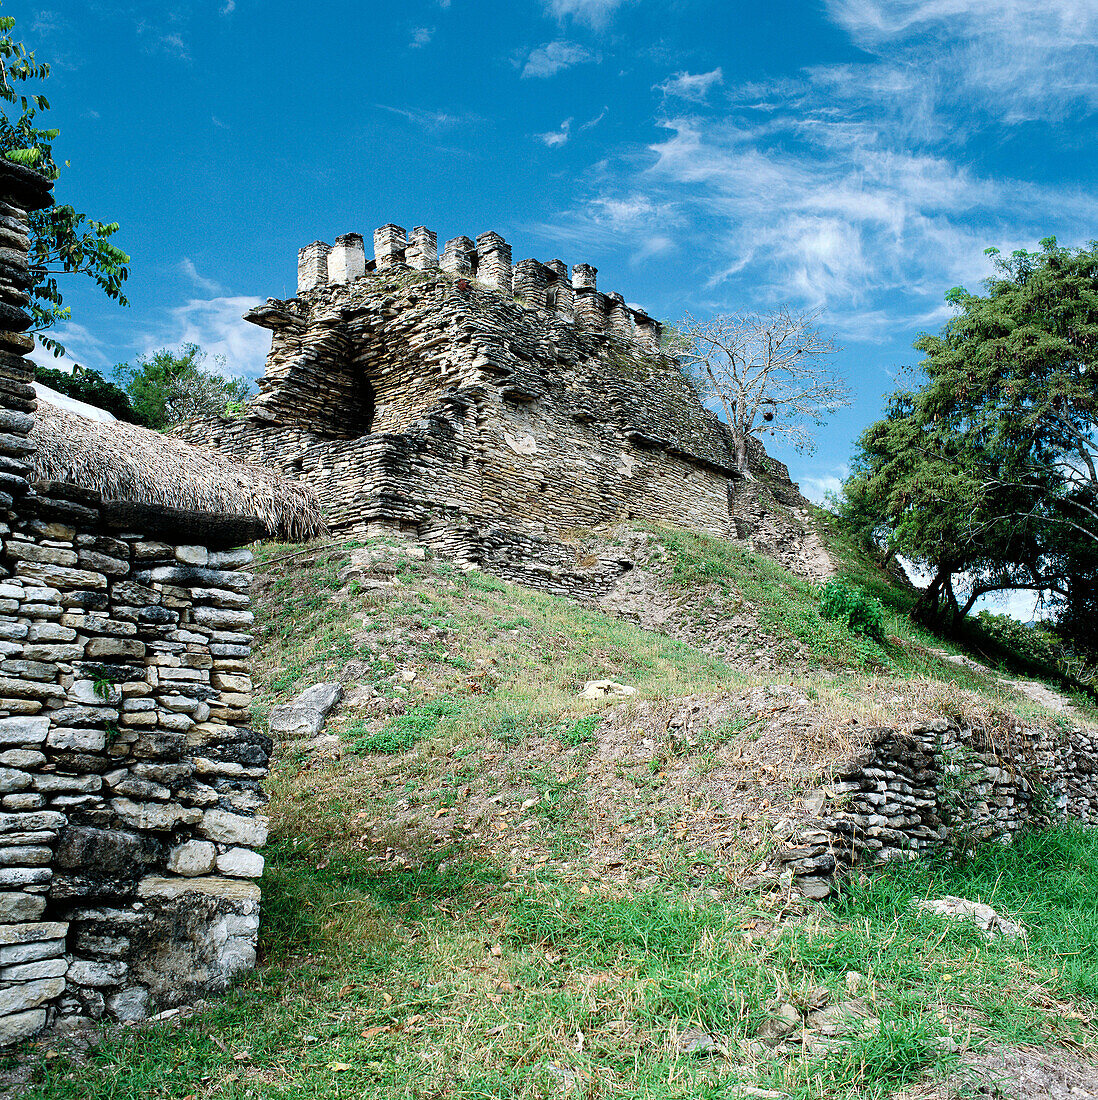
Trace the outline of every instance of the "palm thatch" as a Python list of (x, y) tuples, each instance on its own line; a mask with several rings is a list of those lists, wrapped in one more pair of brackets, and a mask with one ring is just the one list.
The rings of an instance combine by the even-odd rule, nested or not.
[(216, 514), (256, 517), (263, 521), (272, 537), (290, 540), (305, 540), (326, 531), (315, 489), (254, 465), (237, 462), (221, 454), (139, 426), (117, 421), (102, 424), (40, 400), (31, 440), (38, 447), (32, 459), (36, 479), (74, 484), (98, 492), (105, 500), (134, 502)]

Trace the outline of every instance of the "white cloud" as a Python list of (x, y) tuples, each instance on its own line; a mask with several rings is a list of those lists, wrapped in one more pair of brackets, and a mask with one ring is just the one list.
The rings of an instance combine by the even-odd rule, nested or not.
[(218, 359), (223, 357), (224, 361), (220, 368), (228, 377), (241, 375), (252, 378), (262, 374), (266, 355), (270, 346), (270, 335), (265, 330), (244, 321), (242, 317), (246, 311), (259, 303), (259, 299), (239, 296), (220, 296), (207, 299), (193, 299), (181, 306), (168, 310), (166, 318), (152, 331), (145, 335), (140, 348), (141, 354), (149, 354), (163, 347), (176, 348), (185, 343), (196, 343), (209, 354), (205, 364), (208, 369), (218, 369)]
[(592, 60), (592, 54), (581, 45), (563, 40), (556, 40), (532, 50), (522, 67), (521, 78), (545, 78), (574, 65)]
[(435, 27), (420, 27), (414, 29), (412, 39), (410, 43), (410, 48), (422, 48), (428, 45), (431, 41), (435, 32)]
[(604, 27), (618, 8), (623, 4), (626, 0), (544, 0), (547, 12), (563, 22), (567, 17), (596, 29)]
[(187, 277), (200, 289), (216, 295), (224, 293), (224, 288), (217, 282), (201, 275), (197, 270), (192, 260), (188, 257), (183, 257), (178, 266), (181, 273)]
[(185, 61), (190, 60), (190, 56), (188, 47), (182, 36), (178, 32), (160, 36), (159, 43), (163, 50), (179, 59)]
[(569, 140), (571, 125), (573, 120), (570, 118), (563, 121), (559, 129), (557, 130), (535, 135), (537, 139), (543, 142), (546, 146), (551, 148), (562, 146)]
[(586, 130), (594, 128), (602, 122), (609, 112), (608, 106), (605, 106), (598, 115), (581, 124), (580, 130)]
[(434, 131), (445, 129), (477, 121), (477, 116), (467, 113), (456, 115), (438, 110), (427, 110), (411, 108), (402, 108), (384, 104), (374, 104), (377, 108), (397, 115), (427, 130)]
[(696, 102), (704, 102), (712, 88), (723, 83), (723, 71), (718, 67), (710, 72), (695, 74), (681, 71), (657, 86), (666, 96), (671, 96)]
[(843, 482), (850, 472), (846, 466), (829, 473), (802, 478), (800, 488), (803, 495), (812, 502), (822, 506), (826, 504), (829, 494), (840, 495)]
[(76, 364), (95, 370), (109, 377), (114, 365), (107, 357), (104, 343), (84, 326), (70, 321), (51, 329), (49, 335), (66, 347), (66, 356), (56, 357), (37, 342), (29, 356), (38, 366), (70, 372)]
[(946, 101), (962, 98), (968, 103), (978, 102), (989, 116), (1005, 122), (1060, 118), (1075, 108), (1098, 109), (1098, 5), (1089, 0), (839, 0), (825, 0), (831, 18), (851, 35), (856, 44), (891, 63), (910, 67)]
[(236, 9), (236, 0), (226, 0), (220, 10), (220, 14), (223, 16), (231, 15)]

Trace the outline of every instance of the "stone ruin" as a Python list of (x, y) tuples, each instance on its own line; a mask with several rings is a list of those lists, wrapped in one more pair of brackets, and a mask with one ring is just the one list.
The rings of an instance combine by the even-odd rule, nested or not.
[(206, 992), (220, 989), (255, 960), (265, 822), (261, 812), (270, 740), (251, 730), (249, 551), (243, 546), (265, 534), (264, 524), (252, 518), (190, 512), (156, 505), (106, 500), (84, 486), (34, 481), (30, 466), (36, 410), (30, 335), (27, 212), (50, 205), (49, 184), (33, 172), (0, 158), (0, 1046), (26, 1038), (52, 1021), (135, 1020), (187, 1003)]
[(260, 390), (241, 419), (217, 417), (190, 422), (174, 430), (186, 439), (280, 471), (314, 486), (333, 532), (414, 536), (442, 554), (562, 594), (613, 584), (614, 564), (594, 575), (574, 569), (574, 554), (559, 539), (610, 520), (663, 521), (724, 536), (765, 533), (768, 520), (782, 529), (770, 542), (775, 552), (804, 538), (804, 529), (789, 513), (806, 506), (782, 465), (756, 450), (757, 483), (738, 482), (730, 432), (699, 400), (675, 360), (660, 352), (660, 324), (616, 294), (598, 291), (594, 266), (528, 259), (512, 265), (510, 245), (495, 232), (449, 240), (439, 258), (434, 232), (387, 225), (374, 232), (374, 258), (367, 260), (362, 236), (352, 233), (299, 250), (297, 297), (286, 301), (270, 299), (245, 316), (274, 334)]

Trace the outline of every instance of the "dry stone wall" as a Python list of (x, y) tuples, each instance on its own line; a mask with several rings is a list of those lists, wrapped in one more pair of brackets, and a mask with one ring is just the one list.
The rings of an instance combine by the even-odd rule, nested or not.
[(29, 434), (36, 409), (27, 327), (26, 211), (49, 205), (49, 186), (36, 174), (0, 160), (0, 293), (5, 331), (0, 331), (0, 1045), (30, 1036), (55, 1018), (134, 1020), (217, 989), (254, 961), (265, 824), (262, 812), (269, 741), (251, 730), (249, 551), (238, 547), (262, 535), (262, 524), (246, 518), (202, 515), (147, 505), (108, 502), (78, 486), (28, 481)]
[(732, 446), (726, 428), (701, 404), (676, 363), (656, 350), (658, 331), (614, 295), (598, 296), (594, 268), (577, 264), (570, 280), (564, 263), (524, 261), (511, 269), (498, 234), (450, 240), (440, 265), (429, 232), (386, 225), (374, 235), (374, 260), (347, 260), (346, 251), (363, 248), (361, 238), (340, 238), (339, 253), (320, 242), (302, 250), (300, 295), (289, 301), (270, 300), (246, 316), (274, 333), (265, 375), (244, 419), (197, 420), (175, 430), (182, 436), (252, 462), (266, 462), (315, 486), (332, 530), (413, 534), (478, 565), (497, 563), (510, 576), (523, 553), (540, 546), (549, 569), (559, 571), (560, 538), (610, 520), (664, 521), (721, 535), (748, 535), (756, 529), (778, 544), (788, 526), (792, 543), (803, 535), (804, 521), (774, 499), (772, 486), (804, 505), (784, 466), (756, 450), (754, 466), (763, 476), (749, 494), (751, 523), (737, 523)]
[(1027, 728), (1019, 724), (988, 731), (942, 719), (909, 730), (879, 729), (871, 732), (865, 748), (833, 781), (810, 799), (816, 812), (793, 831), (777, 857), (786, 877), (812, 896), (828, 893), (830, 876), (856, 864), (914, 858), (921, 853), (948, 845), (963, 853), (977, 843), (1006, 838), (1064, 816), (1091, 825), (1098, 824), (1098, 791), (1093, 780), (1098, 771), (1098, 735), (1082, 727)]

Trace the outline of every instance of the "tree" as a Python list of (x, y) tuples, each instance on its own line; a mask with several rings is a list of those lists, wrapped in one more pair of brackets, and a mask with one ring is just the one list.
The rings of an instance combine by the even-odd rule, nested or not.
[[(223, 414), (234, 404), (244, 400), (250, 393), (252, 383), (241, 377), (227, 377), (218, 371), (208, 371), (202, 366), (207, 354), (195, 343), (184, 343), (178, 353), (163, 348), (149, 355), (139, 357), (134, 364), (118, 364), (115, 374), (124, 384), (137, 421), (157, 431), (193, 417)], [(224, 366), (223, 356), (215, 361), (219, 368)]]
[(812, 450), (813, 442), (808, 424), (821, 425), (828, 414), (850, 403), (848, 387), (830, 368), (826, 358), (842, 350), (813, 324), (819, 313), (795, 313), (783, 308), (768, 314), (746, 313), (700, 321), (688, 316), (677, 326), (679, 337), (675, 351), (703, 400), (718, 402), (732, 435), (737, 469), (746, 475), (749, 471), (749, 440), (768, 434), (791, 443), (799, 450)]
[[(65, 203), (31, 214), (29, 261), (36, 280), (28, 307), (39, 341), (59, 357), (66, 349), (46, 332), (69, 316), (58, 280), (60, 274), (82, 274), (91, 278), (109, 297), (123, 305), (128, 305), (122, 289), (129, 273), (130, 257), (111, 242), (120, 225), (92, 220)], [(53, 143), (61, 131), (38, 125), (39, 113), (50, 110), (48, 101), (40, 92), (19, 93), (16, 86), (47, 79), (50, 65), (36, 60), (35, 54), (10, 36), (17, 20), (9, 16), (0, 16), (0, 154), (24, 166), (34, 168), (51, 180), (58, 180), (61, 170), (53, 155)]]
[[(939, 622), (962, 619), (981, 595), (1013, 588), (1046, 593), (1058, 603), (1062, 622), (1090, 622), (1098, 586), (1098, 243), (1086, 249), (1066, 250), (1049, 237), (1037, 253), (1018, 251), (1007, 260), (991, 249), (997, 272), (985, 285), (985, 297), (956, 288), (946, 296), (959, 312), (937, 335), (922, 334), (913, 346), (924, 353), (922, 388), (893, 396), (887, 416), (864, 432), (845, 493), (844, 513), (867, 537), (881, 541), (931, 568), (934, 579), (920, 603), (922, 614)], [(962, 604), (953, 593), (958, 576), (968, 591)]]
[(37, 381), (61, 393), (109, 412), (119, 420), (137, 422), (127, 393), (95, 371), (77, 365), (71, 374), (61, 370), (38, 367), (34, 376)]

